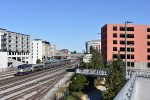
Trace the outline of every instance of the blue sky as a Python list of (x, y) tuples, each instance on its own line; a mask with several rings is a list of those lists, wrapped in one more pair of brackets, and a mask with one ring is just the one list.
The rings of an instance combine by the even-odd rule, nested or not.
[(82, 52), (80, 51), (85, 50), (85, 42), (89, 40), (100, 39), (100, 35), (96, 33), (100, 33), (100, 29), (104, 24), (111, 23), (123, 23), (128, 20), (132, 21), (136, 24), (150, 24), (150, 5), (149, 7), (150, 1), (148, 0), (0, 0), (0, 27), (6, 29), (10, 31), (19, 32), (25, 34), (31, 35), (31, 40), (37, 38), (41, 38), (50, 42), (56, 45), (56, 48), (59, 49), (67, 48), (71, 51), (77, 51)]

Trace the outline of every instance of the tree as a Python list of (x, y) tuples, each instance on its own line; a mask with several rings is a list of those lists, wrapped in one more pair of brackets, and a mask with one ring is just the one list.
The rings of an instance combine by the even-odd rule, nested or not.
[(125, 82), (125, 65), (121, 58), (118, 56), (118, 57), (115, 61), (114, 59), (110, 62), (109, 62), (108, 66), (109, 74), (106, 78), (106, 82), (105, 84), (107, 91), (106, 90), (103, 94), (104, 100), (112, 100), (117, 94), (123, 86)]
[(99, 69), (104, 68), (104, 64), (102, 55), (100, 53), (97, 49), (94, 49), (92, 52), (92, 58), (91, 58), (89, 67), (92, 68)]
[(36, 61), (36, 64), (40, 64), (41, 62), (40, 58), (39, 60), (38, 58)]
[(78, 52), (75, 51), (72, 53), (76, 54)]
[(85, 85), (86, 87), (87, 81), (87, 80), (85, 76), (81, 74), (76, 74), (72, 79), (72, 83), (70, 83), (69, 87), (69, 91), (73, 91), (71, 92), (75, 91), (75, 92), (79, 91), (80, 92), (83, 88), (84, 90)]

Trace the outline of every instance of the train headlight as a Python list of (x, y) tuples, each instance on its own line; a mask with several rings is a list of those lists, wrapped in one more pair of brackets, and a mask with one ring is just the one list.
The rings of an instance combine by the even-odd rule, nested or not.
[(23, 72), (23, 69), (20, 69), (20, 72)]

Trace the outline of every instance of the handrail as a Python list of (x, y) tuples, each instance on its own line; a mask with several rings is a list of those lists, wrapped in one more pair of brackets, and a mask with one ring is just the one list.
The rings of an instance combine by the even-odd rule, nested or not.
[(120, 91), (116, 96), (114, 99), (115, 100), (130, 100), (132, 93), (133, 90), (135, 86), (134, 87), (135, 83), (135, 82), (137, 75), (136, 73), (133, 73), (131, 79), (129, 80), (128, 81)]
[(104, 69), (76, 69), (76, 73), (78, 73), (88, 75), (94, 75), (107, 76), (108, 74), (108, 70)]

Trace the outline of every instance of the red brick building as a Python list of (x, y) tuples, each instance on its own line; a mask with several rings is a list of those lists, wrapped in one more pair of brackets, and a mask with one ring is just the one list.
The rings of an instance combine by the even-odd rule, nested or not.
[[(127, 36), (127, 66), (132, 66), (132, 68), (137, 69), (146, 69), (150, 68), (150, 25), (143, 25), (131, 24), (127, 24), (127, 32), (126, 30)], [(101, 29), (101, 51), (105, 61), (113, 60), (111, 59), (113, 58), (117, 58), (117, 54), (119, 53), (121, 58), (124, 60), (125, 60), (125, 24), (105, 24)]]

